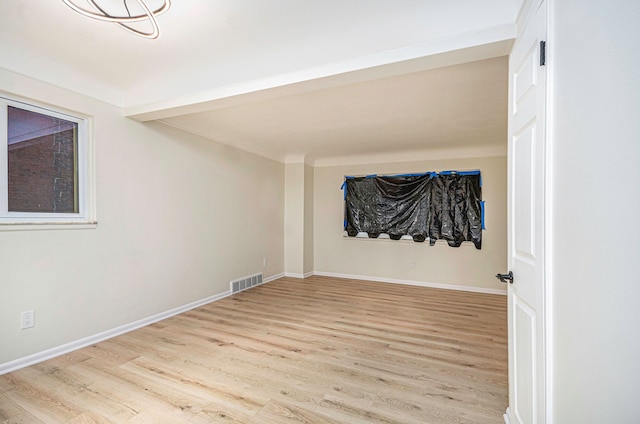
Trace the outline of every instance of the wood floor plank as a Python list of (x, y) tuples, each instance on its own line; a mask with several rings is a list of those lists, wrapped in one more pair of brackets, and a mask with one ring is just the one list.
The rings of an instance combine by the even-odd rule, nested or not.
[(304, 280), (283, 278), (69, 354), (0, 377), (0, 424), (27, 422), (68, 423), (314, 423), (436, 423), (500, 423), (507, 404), (507, 358), (506, 298), (502, 296), (325, 277), (312, 277)]
[(16, 403), (10, 401), (7, 397), (0, 393), (0, 423), (4, 423), (13, 418), (19, 416), (25, 412), (23, 408), (19, 407)]
[[(63, 423), (67, 422), (81, 414), (81, 411), (66, 403), (59, 398), (55, 390), (45, 385), (41, 385), (39, 379), (22, 378), (20, 375), (13, 375), (10, 379), (12, 389), (4, 393), (5, 397), (11, 402), (19, 406), (43, 422), (48, 423)], [(12, 374), (23, 374), (19, 372)]]
[(259, 413), (256, 418), (260, 422), (277, 424), (303, 423), (308, 424), (339, 424), (340, 422), (321, 414), (316, 413), (311, 410), (275, 401), (270, 401)]
[(113, 422), (105, 417), (94, 412), (88, 411), (90, 412), (85, 412), (80, 415), (69, 422), (71, 424), (113, 424)]
[(0, 421), (1, 424), (42, 424), (43, 422), (30, 414), (25, 412), (25, 413), (18, 415), (6, 420)]

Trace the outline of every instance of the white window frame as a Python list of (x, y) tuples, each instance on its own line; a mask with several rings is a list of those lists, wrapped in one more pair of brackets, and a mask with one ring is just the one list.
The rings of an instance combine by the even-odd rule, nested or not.
[[(92, 148), (90, 134), (90, 119), (71, 114), (58, 109), (39, 105), (19, 99), (10, 97), (0, 93), (0, 215), (0, 230), (39, 229), (47, 229), (66, 228), (70, 225), (91, 228), (96, 227), (93, 179)], [(22, 212), (13, 212), (8, 210), (8, 110), (9, 106), (73, 122), (78, 125), (77, 140), (77, 157), (78, 213)]]

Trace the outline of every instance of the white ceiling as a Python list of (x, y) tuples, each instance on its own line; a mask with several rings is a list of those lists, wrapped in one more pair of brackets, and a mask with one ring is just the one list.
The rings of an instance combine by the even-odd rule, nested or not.
[[(503, 152), (506, 145), (507, 56), (514, 36), (514, 19), (519, 0), (305, 0), (174, 0), (170, 10), (158, 18), (162, 36), (152, 41), (126, 33), (116, 26), (80, 16), (58, 0), (0, 0), (0, 66), (122, 107), (127, 116), (142, 121), (158, 120), (208, 138), (278, 160), (326, 163), (344, 158), (399, 160), (428, 155), (485, 155)], [(103, 0), (118, 5), (122, 0)]]

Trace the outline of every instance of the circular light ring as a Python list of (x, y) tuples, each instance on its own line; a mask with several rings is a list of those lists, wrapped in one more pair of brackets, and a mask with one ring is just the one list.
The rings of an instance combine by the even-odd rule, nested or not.
[[(93, 7), (102, 13), (95, 13), (75, 5), (74, 0), (63, 0), (61, 1), (73, 10), (82, 15), (90, 18), (102, 21), (116, 23), (124, 29), (137, 35), (147, 38), (157, 38), (159, 35), (159, 28), (155, 17), (167, 11), (171, 5), (171, 0), (164, 0), (162, 6), (153, 11), (149, 7), (144, 0), (135, 0), (146, 13), (142, 15), (128, 16), (114, 16), (109, 14), (97, 4), (96, 0), (89, 0)], [(130, 23), (144, 21), (148, 20), (152, 26), (152, 32), (145, 32), (131, 27), (126, 24)]]
[(102, 13), (100, 14), (82, 8), (76, 5), (73, 0), (62, 0), (68, 7), (84, 16), (103, 21), (117, 23), (137, 22), (149, 19), (154, 16), (159, 15), (167, 11), (171, 5), (171, 0), (164, 0), (163, 5), (156, 10), (152, 12), (143, 0), (136, 0), (141, 7), (145, 10), (146, 14), (131, 16), (113, 16), (108, 14), (97, 4), (95, 0), (89, 0), (94, 7)]

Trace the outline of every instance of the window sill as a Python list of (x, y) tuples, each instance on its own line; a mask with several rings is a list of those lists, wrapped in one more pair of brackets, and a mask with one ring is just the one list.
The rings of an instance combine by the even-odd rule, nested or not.
[(97, 221), (89, 221), (85, 222), (21, 222), (23, 223), (10, 222), (4, 223), (0, 222), (0, 231), (10, 231), (49, 230), (66, 230), (89, 229), (96, 229), (98, 224)]

